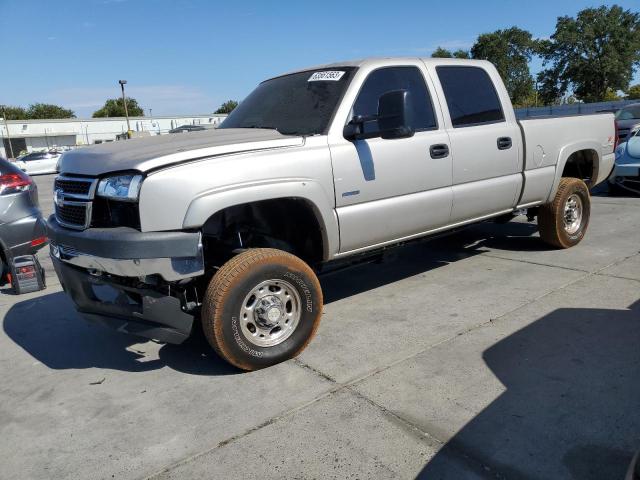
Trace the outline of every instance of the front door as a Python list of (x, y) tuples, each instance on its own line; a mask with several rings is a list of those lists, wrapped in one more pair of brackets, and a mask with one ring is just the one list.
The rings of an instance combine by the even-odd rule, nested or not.
[[(330, 145), (334, 174), (337, 214), (340, 227), (340, 253), (362, 249), (413, 236), (444, 225), (449, 222), (452, 200), (452, 162), (448, 134), (435, 112), (423, 65), (417, 64), (381, 68), (371, 72), (365, 80), (352, 108), (349, 119), (356, 115), (371, 117), (377, 115), (379, 96), (391, 91), (408, 90), (411, 100), (414, 135), (408, 138), (390, 139), (375, 138), (351, 141), (341, 138)], [(378, 128), (377, 120), (365, 123), (365, 133), (374, 133)]]

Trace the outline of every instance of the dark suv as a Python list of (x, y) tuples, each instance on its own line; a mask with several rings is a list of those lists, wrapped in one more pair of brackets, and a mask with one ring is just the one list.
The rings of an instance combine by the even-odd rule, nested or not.
[(38, 194), (36, 185), (28, 175), (7, 160), (0, 158), (0, 284), (6, 283), (9, 264), (14, 257), (33, 254), (47, 243), (45, 224), (40, 212), (38, 204)]

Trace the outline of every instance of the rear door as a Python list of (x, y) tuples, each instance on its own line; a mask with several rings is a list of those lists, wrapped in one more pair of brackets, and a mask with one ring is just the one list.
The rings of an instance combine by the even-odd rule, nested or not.
[[(348, 115), (340, 120), (340, 130), (354, 115), (375, 116), (378, 110), (378, 100), (382, 94), (397, 90), (408, 90), (411, 100), (415, 133), (412, 137), (392, 139), (372, 138), (364, 140), (348, 141), (340, 134), (329, 139), (334, 173), (337, 213), (340, 227), (340, 253), (366, 248), (414, 235), (442, 226), (448, 222), (451, 208), (451, 159), (449, 153), (449, 140), (438, 111), (434, 107), (431, 84), (422, 63), (417, 60), (406, 64), (378, 68), (368, 72)], [(365, 124), (365, 133), (372, 133), (378, 129), (377, 120)]]
[[(470, 65), (452, 64), (436, 65), (435, 70), (449, 114), (446, 118), (453, 158), (453, 201), (451, 223), (460, 222), (508, 210), (515, 207), (522, 183), (522, 167), (521, 134), (513, 113), (510, 101), (495, 69), (488, 64), (478, 63)], [(500, 89), (496, 89), (494, 83), (500, 82)]]

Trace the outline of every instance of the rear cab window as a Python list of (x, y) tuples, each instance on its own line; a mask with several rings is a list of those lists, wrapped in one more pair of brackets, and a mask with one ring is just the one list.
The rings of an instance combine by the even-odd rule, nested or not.
[(505, 118), (501, 103), (492, 80), (486, 71), (480, 67), (470, 66), (437, 66), (436, 71), (443, 90), (450, 114), (453, 127), (458, 128), (505, 122)]

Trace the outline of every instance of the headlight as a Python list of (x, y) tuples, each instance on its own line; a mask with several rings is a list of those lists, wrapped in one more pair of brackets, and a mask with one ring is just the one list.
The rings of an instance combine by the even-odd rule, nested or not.
[(102, 197), (107, 198), (133, 202), (138, 200), (139, 193), (143, 177), (140, 175), (120, 175), (102, 179), (98, 185), (97, 194)]

